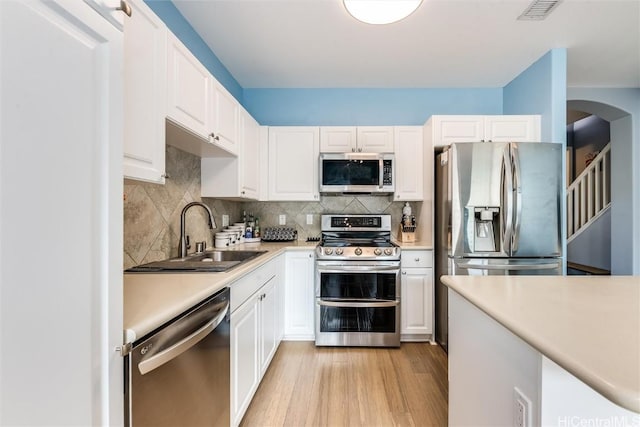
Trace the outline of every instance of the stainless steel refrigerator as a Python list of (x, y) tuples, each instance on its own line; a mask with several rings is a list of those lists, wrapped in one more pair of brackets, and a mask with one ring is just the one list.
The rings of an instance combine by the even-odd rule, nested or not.
[(562, 167), (562, 145), (553, 143), (525, 143), (453, 143), (436, 158), (435, 225), (435, 305), (436, 317), (435, 329), (437, 342), (447, 351), (448, 329), (447, 289), (440, 281), (441, 275), (561, 275), (563, 271), (563, 259), (561, 239)]

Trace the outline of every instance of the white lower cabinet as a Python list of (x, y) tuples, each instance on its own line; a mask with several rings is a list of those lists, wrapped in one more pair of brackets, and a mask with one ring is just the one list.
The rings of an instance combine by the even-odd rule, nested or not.
[(286, 253), (285, 266), (285, 309), (284, 340), (314, 340), (315, 335), (314, 322), (314, 299), (315, 290), (314, 283), (315, 259), (313, 250), (306, 250)]
[(433, 341), (433, 281), (432, 260), (432, 252), (423, 250), (409, 250), (403, 249), (401, 264), (401, 341)]
[(259, 308), (260, 302), (257, 296), (254, 296), (236, 311), (231, 316), (231, 419), (234, 426), (239, 424), (258, 386), (259, 380)]
[[(282, 310), (280, 300), (281, 288), (280, 261), (279, 256), (231, 285), (231, 378), (231, 422), (233, 426), (239, 425), (278, 347), (281, 337), (280, 327)], [(250, 293), (249, 298), (244, 297)]]

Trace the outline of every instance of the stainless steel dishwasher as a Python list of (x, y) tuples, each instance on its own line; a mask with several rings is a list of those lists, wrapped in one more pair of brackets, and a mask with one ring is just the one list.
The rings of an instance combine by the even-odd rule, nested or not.
[(149, 426), (230, 426), (230, 346), (229, 323), (229, 289), (226, 288), (134, 343), (131, 352), (125, 359), (125, 424), (132, 427)]

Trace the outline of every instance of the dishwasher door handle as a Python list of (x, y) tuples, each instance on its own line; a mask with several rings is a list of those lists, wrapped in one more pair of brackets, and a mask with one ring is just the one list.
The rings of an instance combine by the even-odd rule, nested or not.
[(227, 302), (224, 308), (209, 322), (194, 332), (190, 335), (157, 354), (139, 363), (138, 368), (142, 375), (146, 374), (175, 358), (197, 344), (216, 328), (223, 320), (229, 309), (229, 302)]

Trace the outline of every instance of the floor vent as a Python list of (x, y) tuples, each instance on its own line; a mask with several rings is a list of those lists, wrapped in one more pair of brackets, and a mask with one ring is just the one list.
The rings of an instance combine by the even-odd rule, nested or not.
[(542, 20), (546, 18), (551, 12), (562, 0), (534, 0), (517, 19), (520, 20)]

